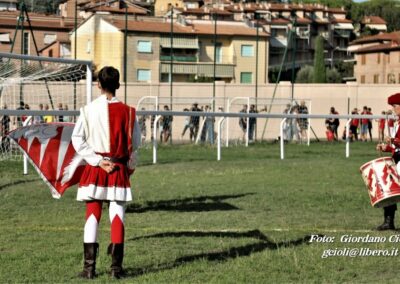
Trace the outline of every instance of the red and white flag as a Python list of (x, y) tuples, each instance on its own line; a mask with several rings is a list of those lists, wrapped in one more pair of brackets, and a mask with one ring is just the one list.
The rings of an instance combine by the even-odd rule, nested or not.
[(53, 197), (58, 199), (62, 196), (66, 189), (73, 185), (78, 183), (82, 174), (86, 162), (74, 150), (71, 140), (72, 133), (74, 128), (74, 124), (68, 123), (51, 123), (47, 124), (35, 124), (21, 127), (9, 133), (9, 137), (15, 142), (28, 158), (31, 163), (45, 182), (50, 188)]

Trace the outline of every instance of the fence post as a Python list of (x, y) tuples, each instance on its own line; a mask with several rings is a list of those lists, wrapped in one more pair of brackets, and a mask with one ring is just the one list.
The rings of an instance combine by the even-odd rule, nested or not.
[(285, 118), (281, 121), (280, 126), (280, 148), (281, 160), (285, 159), (284, 158), (284, 147), (283, 126), (286, 121), (287, 118)]
[[(25, 154), (24, 153), (23, 160), (23, 174), (26, 175), (28, 174), (28, 156)], [(30, 116), (23, 122), (23, 126), (26, 126), (32, 122), (32, 118), (34, 117)]]
[(222, 134), (221, 127), (222, 123), (225, 119), (225, 117), (221, 117), (223, 118), (219, 119), (217, 129), (218, 134), (217, 143), (217, 161), (220, 161), (221, 159), (221, 132)]
[(157, 117), (156, 115), (153, 125), (153, 164), (156, 164), (157, 162), (157, 124), (161, 117), (159, 114)]
[(353, 119), (348, 119), (347, 123), (346, 124), (346, 157), (347, 159), (350, 155), (350, 136), (349, 138), (350, 130), (350, 124), (352, 120)]

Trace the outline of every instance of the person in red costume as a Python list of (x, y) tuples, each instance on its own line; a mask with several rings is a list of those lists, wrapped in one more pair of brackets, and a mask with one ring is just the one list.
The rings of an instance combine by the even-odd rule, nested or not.
[(124, 253), (124, 226), (125, 204), (132, 199), (129, 176), (134, 173), (136, 162), (136, 153), (141, 141), (141, 132), (136, 116), (136, 110), (121, 102), (115, 97), (116, 91), (119, 87), (119, 71), (112, 67), (104, 67), (98, 73), (98, 85), (102, 95), (81, 109), (79, 118), (72, 133), (72, 143), (76, 151), (87, 163), (82, 174), (78, 187), (77, 200), (86, 202), (86, 221), (84, 229), (84, 261), (83, 270), (79, 275), (84, 278), (91, 279), (95, 277), (96, 259), (99, 246), (97, 242), (97, 231), (101, 216), (103, 202), (109, 203), (109, 214), (111, 225), (111, 242), (108, 248), (108, 254), (112, 255), (111, 276), (118, 279), (123, 276), (122, 264)]
[[(400, 169), (400, 131), (399, 122), (398, 120), (396, 132), (394, 136), (390, 137), (385, 137), (385, 142), (377, 145), (377, 150), (387, 152), (392, 152), (392, 157), (397, 166), (398, 173)], [(394, 230), (395, 228), (394, 224), (395, 212), (397, 209), (396, 203), (391, 205), (384, 207), (384, 222), (376, 228), (379, 230)], [(395, 93), (397, 94), (391, 95), (388, 99), (388, 104), (392, 105), (394, 114), (400, 118), (400, 93)]]

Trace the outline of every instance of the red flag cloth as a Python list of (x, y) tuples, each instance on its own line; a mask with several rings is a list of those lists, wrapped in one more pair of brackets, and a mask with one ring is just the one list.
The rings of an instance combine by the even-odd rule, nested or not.
[(66, 189), (79, 182), (86, 163), (74, 150), (71, 140), (72, 133), (75, 125), (71, 123), (48, 123), (46, 124), (35, 124), (21, 127), (9, 133), (9, 137), (16, 143), (23, 152), (45, 182), (50, 188), (53, 197), (58, 199), (62, 196)]

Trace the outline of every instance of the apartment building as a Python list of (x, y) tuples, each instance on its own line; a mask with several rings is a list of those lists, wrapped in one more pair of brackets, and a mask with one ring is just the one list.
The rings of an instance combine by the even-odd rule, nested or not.
[(400, 83), (400, 31), (396, 31), (391, 33), (383, 33), (373, 36), (367, 36), (351, 42), (349, 49), (355, 56), (356, 64), (354, 68), (354, 74), (358, 83), (363, 84), (391, 84)]
[[(348, 59), (347, 48), (354, 27), (351, 20), (346, 19), (346, 11), (342, 8), (331, 8), (318, 4), (305, 4), (261, 3), (250, 3), (225, 1), (221, 1), (216, 4), (211, 1), (204, 1), (202, 6), (196, 6), (194, 1), (178, 1), (173, 12), (187, 19), (210, 20), (213, 15), (218, 21), (236, 21), (243, 22), (252, 27), (259, 25), (263, 26), (264, 30), (270, 33), (270, 40), (269, 68), (274, 69), (279, 68), (283, 61), (283, 57), (286, 49), (286, 61), (285, 68), (292, 69), (293, 55), (297, 69), (305, 64), (312, 64), (314, 55), (315, 41), (320, 34), (325, 40), (325, 45), (327, 64), (333, 65), (334, 61)], [(164, 11), (157, 10), (157, 6), (155, 6), (155, 14), (162, 15)], [(293, 36), (289, 37), (291, 30)]]
[[(181, 20), (172, 22), (158, 18), (149, 18), (145, 20), (136, 20), (132, 18), (128, 22), (127, 57), (127, 81), (132, 82), (166, 82), (170, 80), (172, 65), (172, 78), (174, 82), (182, 82), (203, 78), (214, 79), (214, 46), (216, 55), (215, 66), (216, 79), (231, 83), (254, 83), (256, 74), (258, 72), (258, 83), (267, 83), (268, 77), (268, 34), (260, 30), (257, 37), (257, 31), (240, 22), (224, 22), (219, 25), (217, 31), (216, 44), (214, 45), (214, 22), (205, 20)], [(92, 60), (98, 69), (106, 65), (113, 65), (123, 72), (124, 46), (124, 35), (125, 23), (123, 18), (115, 16), (94, 15), (77, 28), (77, 53), (79, 59)], [(71, 36), (72, 47), (74, 45), (74, 32)], [(258, 42), (258, 55), (256, 54), (257, 42)], [(171, 41), (171, 31), (173, 31), (173, 36)], [(171, 61), (171, 46), (173, 56)]]
[[(10, 52), (13, 46), (13, 53), (19, 53), (23, 54), (36, 55), (35, 47), (32, 34), (26, 18), (22, 21), (20, 25), (17, 25), (20, 15), (20, 11), (2, 11), (0, 19), (0, 52)], [(38, 50), (41, 50), (54, 42), (58, 41), (64, 43), (69, 41), (69, 34), (74, 26), (74, 19), (66, 18), (54, 15), (46, 15), (33, 13), (29, 13), (31, 26)]]

